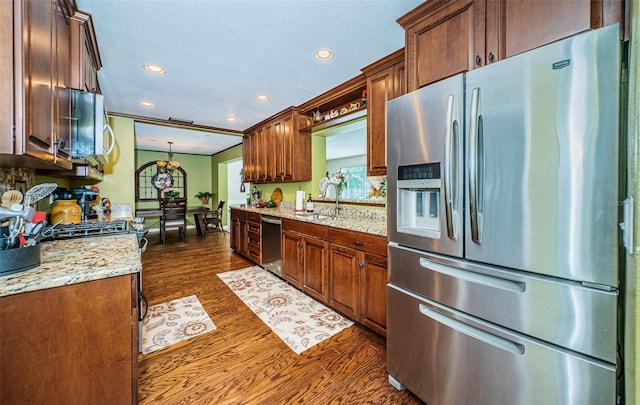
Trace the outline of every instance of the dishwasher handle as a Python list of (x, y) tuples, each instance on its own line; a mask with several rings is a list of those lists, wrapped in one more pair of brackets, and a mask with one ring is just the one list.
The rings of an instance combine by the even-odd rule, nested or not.
[(272, 224), (281, 225), (281, 218), (279, 217), (266, 216), (262, 215), (261, 218), (262, 222), (264, 222)]

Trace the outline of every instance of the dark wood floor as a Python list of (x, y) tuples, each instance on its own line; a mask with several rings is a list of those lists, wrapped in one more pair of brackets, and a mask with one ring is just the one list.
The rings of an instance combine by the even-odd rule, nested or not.
[(382, 337), (356, 324), (298, 355), (286, 346), (215, 274), (242, 268), (253, 264), (229, 250), (229, 234), (211, 234), (204, 241), (190, 229), (185, 243), (179, 241), (173, 233), (167, 233), (167, 244), (163, 247), (158, 241), (158, 234), (149, 234), (150, 245), (143, 255), (143, 289), (151, 305), (195, 294), (203, 305), (216, 326), (216, 330), (147, 355), (140, 355), (139, 362), (138, 396), (140, 404), (419, 404), (423, 403), (407, 391), (397, 391), (387, 383), (385, 367), (385, 343)]

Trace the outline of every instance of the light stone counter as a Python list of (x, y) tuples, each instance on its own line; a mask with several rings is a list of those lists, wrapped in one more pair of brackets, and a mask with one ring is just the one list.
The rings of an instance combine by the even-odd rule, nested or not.
[(21, 272), (0, 277), (0, 297), (20, 293), (45, 289), (134, 273), (140, 272), (142, 266), (136, 233), (110, 236), (101, 236), (42, 242), (41, 251), (41, 266)]
[[(272, 208), (257, 208), (252, 206), (242, 205), (231, 205), (232, 208), (268, 215), (284, 218), (297, 220), (322, 225), (350, 230), (363, 232), (385, 237), (387, 237), (386, 210), (378, 208), (371, 208), (362, 206), (342, 205), (342, 212), (340, 217), (336, 219), (314, 219), (302, 215), (298, 215), (294, 212), (292, 204), (282, 203), (280, 207)], [(333, 216), (335, 204), (323, 204), (315, 203), (314, 212), (324, 215)]]

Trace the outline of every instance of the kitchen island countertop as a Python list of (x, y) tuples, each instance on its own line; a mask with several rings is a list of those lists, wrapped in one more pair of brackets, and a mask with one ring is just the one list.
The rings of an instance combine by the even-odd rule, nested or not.
[(84, 282), (140, 272), (142, 267), (137, 237), (135, 233), (121, 235), (101, 236), (42, 242), (40, 266), (21, 272), (0, 277), (0, 297), (5, 296)]
[[(311, 218), (304, 215), (297, 215), (292, 208), (288, 207), (264, 208), (257, 208), (253, 206), (243, 205), (231, 205), (232, 208), (268, 215), (312, 223), (344, 229), (372, 234), (384, 237), (387, 237), (387, 232), (385, 212), (378, 210), (376, 215), (367, 213), (376, 213), (376, 211), (370, 210), (353, 210), (354, 212), (345, 215), (336, 219), (326, 220), (320, 220)], [(317, 207), (316, 213), (326, 215), (330, 215), (334, 204)]]

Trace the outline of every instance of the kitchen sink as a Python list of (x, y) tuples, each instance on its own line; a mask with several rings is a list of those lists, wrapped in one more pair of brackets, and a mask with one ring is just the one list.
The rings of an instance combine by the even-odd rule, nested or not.
[(296, 213), (297, 216), (300, 216), (308, 219), (315, 220), (334, 220), (337, 219), (333, 216), (326, 215), (315, 213)]

